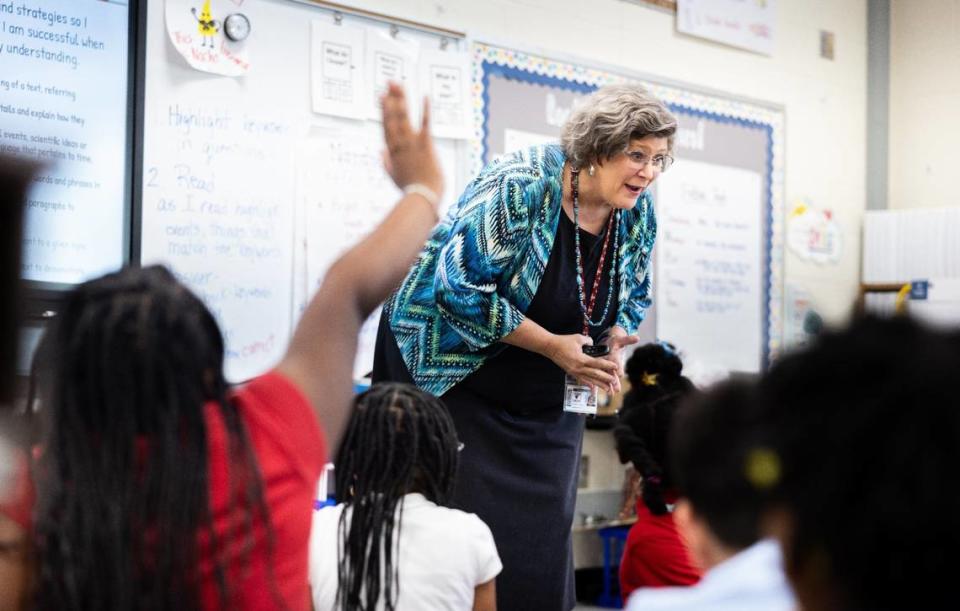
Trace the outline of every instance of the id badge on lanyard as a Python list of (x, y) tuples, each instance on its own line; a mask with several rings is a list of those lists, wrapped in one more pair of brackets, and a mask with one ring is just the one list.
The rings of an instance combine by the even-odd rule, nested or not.
[(597, 415), (598, 393), (597, 389), (580, 383), (575, 377), (566, 374), (563, 409), (568, 412), (590, 415)]

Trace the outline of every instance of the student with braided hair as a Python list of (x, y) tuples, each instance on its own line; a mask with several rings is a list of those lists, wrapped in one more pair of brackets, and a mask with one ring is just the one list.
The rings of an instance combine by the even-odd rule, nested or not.
[[(665, 395), (677, 392), (683, 393), (692, 390), (694, 386), (690, 380), (681, 375), (683, 364), (672, 344), (664, 341), (659, 341), (638, 347), (632, 354), (625, 367), (625, 372), (629, 381), (629, 389), (626, 393), (619, 413), (621, 422), (626, 422), (634, 406), (647, 406)], [(627, 519), (636, 516), (635, 507), (640, 487), (639, 472), (631, 465), (624, 483), (625, 495), (624, 504), (620, 512), (620, 519)], [(621, 451), (621, 463), (627, 463), (631, 460)]]
[[(33, 163), (0, 154), (0, 297), (0, 396), (0, 506), (13, 503), (24, 485), (17, 476), (17, 445), (20, 435), (10, 418), (15, 394), (14, 390), (21, 303), (20, 287), (22, 235), (22, 219), (25, 199), (37, 167)], [(26, 565), (27, 537), (16, 519), (7, 519), (0, 511), (0, 591), (10, 603), (10, 608), (25, 607), (25, 597), (28, 589), (29, 573)], [(21, 514), (17, 517), (22, 521), (27, 517)]]
[[(14, 508), (0, 503), (0, 523), (30, 534), (37, 585), (31, 609), (232, 609), (306, 611), (311, 605), (307, 574), (313, 494), (329, 448), (337, 448), (349, 417), (352, 397), (351, 369), (361, 323), (403, 277), (437, 219), (437, 195), (442, 189), (442, 176), (429, 134), (426, 107), (420, 131), (410, 127), (403, 90), (392, 83), (382, 99), (387, 171), (405, 194), (377, 228), (334, 263), (297, 327), (286, 354), (276, 368), (240, 388), (230, 389), (223, 375), (224, 342), (211, 311), (164, 267), (129, 268), (83, 283), (65, 296), (63, 307), (47, 332), (35, 359), (41, 402), (37, 458), (31, 473), (37, 501), (25, 496)], [(10, 608), (19, 602), (2, 589), (0, 608)]]
[(636, 503), (637, 522), (630, 529), (620, 567), (621, 594), (624, 600), (637, 588), (673, 585), (689, 585), (698, 582), (701, 573), (692, 563), (687, 549), (678, 532), (671, 512), (676, 496), (668, 465), (667, 441), (669, 436), (674, 412), (679, 402), (694, 390), (692, 383), (681, 375), (682, 363), (671, 345), (663, 343), (653, 343), (638, 348), (626, 365), (631, 385), (614, 434), (621, 463), (631, 463), (639, 476), (640, 497)]
[(448, 411), (437, 398), (408, 384), (381, 383), (359, 396), (341, 448), (336, 458), (336, 489), (342, 503), (317, 512), (312, 532), (310, 579), (315, 609), (352, 611), (367, 610), (459, 610), (493, 611), (496, 607), (495, 578), (502, 568), (491, 531), (476, 515), (450, 508), (461, 446)]

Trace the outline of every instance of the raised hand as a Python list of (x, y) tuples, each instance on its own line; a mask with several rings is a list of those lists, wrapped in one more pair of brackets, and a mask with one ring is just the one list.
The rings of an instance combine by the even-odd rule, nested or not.
[(429, 104), (425, 97), (421, 125), (419, 131), (414, 131), (410, 123), (405, 95), (401, 86), (391, 82), (381, 99), (384, 134), (387, 149), (384, 154), (384, 165), (387, 172), (398, 187), (402, 189), (413, 184), (420, 184), (431, 190), (439, 197), (443, 189), (443, 176), (435, 152), (432, 139), (429, 132)]

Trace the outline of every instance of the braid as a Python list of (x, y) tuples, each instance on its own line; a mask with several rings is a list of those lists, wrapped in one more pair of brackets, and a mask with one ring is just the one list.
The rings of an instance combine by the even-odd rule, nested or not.
[(619, 421), (614, 430), (617, 449), (621, 463), (631, 462), (642, 477), (642, 499), (653, 515), (662, 515), (668, 513), (664, 493), (673, 487), (667, 463), (667, 441), (674, 411), (679, 401), (687, 393), (675, 392), (660, 398), (650, 403), (638, 404), (621, 413)]
[(253, 536), (252, 520), (263, 520), (268, 535), (273, 532), (265, 509), (261, 481), (247, 436), (237, 413), (227, 402), (227, 385), (222, 376), (223, 341), (210, 312), (163, 267), (124, 270), (80, 285), (68, 295), (60, 315), (48, 330), (37, 352), (34, 371), (42, 391), (42, 412), (45, 428), (38, 443), (45, 449), (34, 467), (38, 491), (36, 525), (39, 582), (35, 606), (40, 609), (200, 609), (198, 569), (202, 537), (213, 553), (214, 571), (224, 607), (230, 599), (223, 546), (216, 535), (210, 510), (207, 435), (204, 405), (214, 401), (225, 421), (231, 452), (231, 488), (245, 491), (245, 497), (237, 502), (244, 510), (249, 544)]
[(420, 491), (429, 501), (442, 505), (450, 503), (457, 465), (456, 435), (451, 418), (439, 400), (409, 385), (395, 384), (377, 384), (357, 398), (355, 408), (336, 459), (336, 491), (346, 506), (338, 524), (338, 580), (337, 607), (345, 611), (376, 608), (382, 593), (385, 609), (394, 611), (399, 593), (399, 543), (404, 494)]

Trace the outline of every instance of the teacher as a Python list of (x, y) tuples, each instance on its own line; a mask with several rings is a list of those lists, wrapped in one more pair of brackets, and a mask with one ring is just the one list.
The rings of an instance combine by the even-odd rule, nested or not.
[[(639, 85), (616, 85), (597, 90), (572, 112), (562, 131), (561, 144), (531, 147), (494, 160), (472, 181), (445, 220), (436, 229), (402, 284), (386, 303), (378, 332), (373, 381), (407, 381), (442, 398), (450, 411), (462, 443), (455, 506), (478, 515), (492, 529), (504, 567), (496, 582), (498, 610), (568, 610), (575, 605), (571, 534), (585, 415), (592, 389), (619, 390), (623, 347), (639, 340), (633, 335), (651, 302), (650, 257), (657, 227), (649, 186), (672, 162), (671, 152), (677, 121), (664, 104)], [(583, 347), (604, 345), (611, 350), (606, 356), (588, 356)]]

